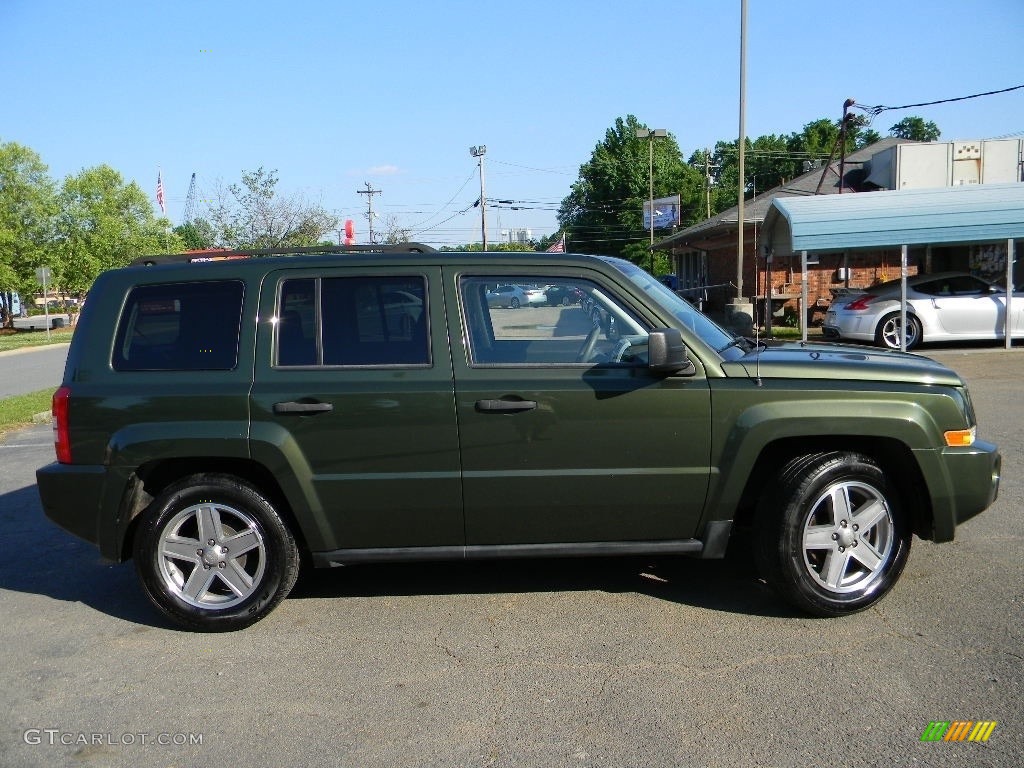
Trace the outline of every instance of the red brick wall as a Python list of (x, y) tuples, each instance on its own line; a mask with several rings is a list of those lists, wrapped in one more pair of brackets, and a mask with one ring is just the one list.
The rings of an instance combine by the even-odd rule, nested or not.
[[(832, 298), (831, 288), (866, 288), (883, 281), (898, 278), (900, 273), (900, 249), (887, 250), (850, 252), (846, 255), (845, 263), (849, 271), (849, 279), (838, 280), (837, 270), (845, 264), (843, 254), (827, 254), (816, 256), (820, 264), (808, 265), (807, 288), (809, 305), (828, 303)], [(736, 242), (734, 233), (727, 233), (719, 237), (700, 244), (707, 253), (707, 284), (736, 283)], [(766, 292), (765, 266), (763, 253), (755, 249), (753, 228), (748, 228), (744, 248), (743, 296), (747, 297), (764, 296)], [(774, 296), (783, 293), (801, 293), (801, 259), (799, 255), (774, 257), (769, 278)], [(736, 297), (735, 288), (710, 292), (709, 307), (719, 311), (729, 299)], [(908, 260), (908, 275), (918, 274), (917, 256)], [(795, 312), (798, 303), (794, 299), (787, 303)]]

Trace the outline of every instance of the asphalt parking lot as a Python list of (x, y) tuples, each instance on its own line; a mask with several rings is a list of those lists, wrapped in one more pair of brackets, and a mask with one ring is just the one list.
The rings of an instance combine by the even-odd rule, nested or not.
[[(796, 614), (766, 590), (743, 560), (695, 561), (668, 558), (363, 566), (304, 574), (293, 594), (269, 618), (240, 633), (195, 635), (170, 628), (145, 601), (130, 564), (113, 566), (41, 517), (33, 471), (53, 456), (48, 424), (0, 437), (0, 643), (6, 660), (0, 673), (0, 765), (567, 766), (1020, 766), (1024, 748), (1024, 569), (1022, 528), (1024, 447), (1024, 353), (990, 347), (925, 351), (960, 372), (970, 385), (983, 439), (999, 442), (1005, 462), (1000, 498), (990, 510), (959, 528), (956, 542), (938, 545), (915, 541), (907, 569), (894, 591), (874, 609), (840, 620), (812, 619)], [(920, 741), (930, 721), (997, 721), (985, 743)]]

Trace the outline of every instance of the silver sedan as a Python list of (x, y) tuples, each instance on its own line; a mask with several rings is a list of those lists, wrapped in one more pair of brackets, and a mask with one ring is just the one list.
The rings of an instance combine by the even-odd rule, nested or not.
[[(1004, 319), (1006, 312), (1005, 289), (967, 273), (948, 272), (910, 277), (907, 281), (907, 311), (906, 348), (911, 349), (923, 342), (1000, 339), (1004, 338)], [(901, 339), (900, 308), (901, 291), (899, 279), (866, 289), (864, 293), (847, 296), (833, 302), (825, 317), (823, 333), (826, 338), (869, 342), (899, 350)], [(1011, 337), (1024, 337), (1024, 293), (1014, 292), (1011, 304)]]

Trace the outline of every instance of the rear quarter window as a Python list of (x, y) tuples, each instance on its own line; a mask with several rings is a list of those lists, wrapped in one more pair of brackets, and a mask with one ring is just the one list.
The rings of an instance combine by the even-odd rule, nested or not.
[(133, 288), (126, 301), (118, 326), (112, 363), (116, 371), (183, 371), (230, 370), (237, 367), (244, 285), (240, 280), (145, 285)]

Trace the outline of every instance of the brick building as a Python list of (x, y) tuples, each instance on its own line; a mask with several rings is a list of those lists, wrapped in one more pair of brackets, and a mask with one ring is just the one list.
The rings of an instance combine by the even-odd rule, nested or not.
[[(1022, 181), (1021, 162), (1024, 144), (1020, 139), (973, 142), (922, 143), (889, 137), (844, 158), (842, 194), (865, 194), (884, 189), (931, 188), (966, 184)], [(744, 203), (743, 296), (754, 303), (756, 317), (763, 322), (769, 294), (775, 322), (798, 313), (801, 290), (801, 267), (799, 257), (776, 257), (767, 265), (761, 236), (765, 216), (775, 198), (840, 193), (839, 160), (824, 167), (815, 168), (785, 184), (758, 195)], [(726, 303), (736, 297), (738, 208), (734, 207), (655, 243), (656, 250), (668, 251), (680, 290), (703, 301), (704, 309), (713, 315), (724, 312)], [(900, 250), (888, 249), (822, 254), (806, 274), (808, 299), (807, 320), (813, 324), (836, 296), (848, 290), (864, 288), (899, 276)], [(950, 246), (919, 246), (909, 249), (909, 274), (954, 270), (970, 271), (993, 280), (1005, 269), (1005, 247), (981, 243)]]

